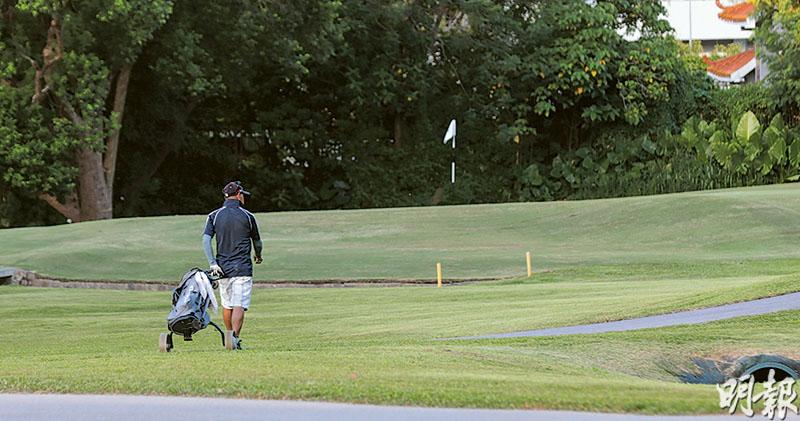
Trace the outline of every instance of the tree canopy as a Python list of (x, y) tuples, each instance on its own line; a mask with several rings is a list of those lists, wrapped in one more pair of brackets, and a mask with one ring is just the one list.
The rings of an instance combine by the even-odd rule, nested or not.
[[(216, 204), (225, 181), (241, 179), (255, 192), (250, 206), (257, 210), (310, 209), (464, 203), (556, 198), (568, 193), (578, 179), (560, 163), (579, 162), (587, 166), (588, 150), (606, 151), (595, 162), (606, 169), (624, 164), (607, 153), (633, 143), (648, 150), (665, 131), (677, 132), (688, 115), (700, 111), (711, 88), (701, 67), (686, 58), (672, 37), (659, 0), (537, 1), (493, 0), (430, 1), (294, 1), (239, 0), (235, 2), (140, 0), (3, 0), (0, 33), (0, 191), (8, 209), (36, 199), (75, 221), (121, 216), (203, 212)], [(450, 156), (440, 139), (451, 117), (459, 120), (459, 184), (450, 187), (447, 172)], [(59, 220), (58, 214), (39, 211), (28, 214), (41, 222)], [(543, 190), (539, 179), (543, 174), (558, 181)]]
[(800, 123), (800, 68), (798, 64), (800, 60), (800, 0), (759, 0), (756, 14), (757, 24), (755, 36), (760, 55), (767, 63), (769, 70), (768, 79), (772, 93), (773, 100), (794, 123)]

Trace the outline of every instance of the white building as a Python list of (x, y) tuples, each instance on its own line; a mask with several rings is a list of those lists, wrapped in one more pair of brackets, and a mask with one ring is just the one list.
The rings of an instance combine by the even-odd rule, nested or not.
[(705, 56), (711, 53), (715, 46), (736, 43), (741, 46), (742, 53), (716, 60), (704, 59), (708, 65), (708, 74), (723, 86), (760, 80), (766, 72), (759, 65), (755, 52), (755, 47), (750, 39), (755, 26), (753, 0), (661, 0), (667, 12), (666, 18), (675, 31), (676, 38), (684, 42), (699, 43)]

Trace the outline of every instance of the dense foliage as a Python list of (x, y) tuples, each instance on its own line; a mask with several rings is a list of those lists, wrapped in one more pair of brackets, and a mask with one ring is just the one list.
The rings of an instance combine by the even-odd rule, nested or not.
[(761, 49), (761, 56), (766, 62), (769, 68), (768, 82), (771, 93), (771, 98), (792, 124), (800, 124), (800, 62), (800, 0), (759, 0), (756, 17), (758, 24), (755, 33), (755, 38)]
[(692, 117), (688, 119), (682, 132), (678, 138), (681, 143), (694, 151), (698, 159), (704, 163), (712, 160), (726, 170), (738, 174), (752, 177), (758, 174), (765, 176), (777, 171), (781, 179), (785, 178), (787, 170), (796, 172), (788, 176), (797, 180), (797, 170), (800, 166), (800, 138), (795, 131), (786, 126), (780, 113), (774, 116), (768, 126), (763, 126), (753, 112), (747, 110), (738, 120), (734, 119), (729, 127), (721, 126), (716, 122), (710, 122)]
[(98, 219), (111, 217), (121, 118), (124, 112), (131, 68), (154, 33), (166, 22), (172, 10), (173, 2), (166, 0), (101, 0), (81, 2), (49, 0), (20, 0), (15, 2), (3, 1), (0, 29), (0, 82), (0, 177), (10, 186), (44, 200), (65, 217), (74, 220)]
[[(219, 203), (224, 182), (240, 178), (255, 193), (248, 207), (257, 210), (320, 209), (583, 198), (656, 193), (746, 184), (766, 180), (760, 171), (742, 174), (714, 160), (695, 160), (696, 151), (678, 136), (692, 116), (725, 127), (748, 110), (765, 123), (782, 109), (790, 127), (794, 123), (786, 105), (775, 106), (764, 87), (719, 91), (706, 76), (703, 61), (673, 40), (660, 1), (597, 0), (533, 1), (495, 0), (366, 2), (305, 0), (288, 3), (252, 0), (173, 2), (151, 0), (3, 1), (0, 29), (0, 226), (102, 218), (120, 216), (207, 212)], [(440, 139), (451, 117), (458, 119), (458, 183), (449, 184), (450, 150)]]

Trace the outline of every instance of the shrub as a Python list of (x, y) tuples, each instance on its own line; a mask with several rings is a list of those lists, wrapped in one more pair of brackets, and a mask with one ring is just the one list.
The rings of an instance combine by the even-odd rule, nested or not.
[(702, 162), (713, 161), (727, 170), (746, 177), (767, 176), (772, 174), (777, 182), (785, 181), (788, 172), (790, 177), (797, 175), (797, 170), (800, 163), (800, 138), (794, 130), (786, 126), (780, 114), (773, 115), (768, 126), (763, 127), (754, 113), (749, 110), (733, 120), (729, 127), (715, 121), (710, 123), (698, 118), (688, 119), (681, 134), (677, 138), (678, 142), (694, 152), (698, 160)]
[(768, 86), (761, 83), (748, 84), (733, 86), (728, 89), (715, 90), (711, 95), (711, 109), (714, 114), (705, 116), (708, 120), (714, 120), (724, 122), (730, 122), (733, 118), (737, 118), (749, 111), (753, 112), (760, 121), (767, 121), (778, 112), (777, 106), (771, 99)]

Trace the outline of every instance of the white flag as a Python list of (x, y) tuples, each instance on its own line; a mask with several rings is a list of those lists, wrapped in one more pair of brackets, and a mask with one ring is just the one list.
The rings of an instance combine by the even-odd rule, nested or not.
[(453, 148), (455, 148), (456, 126), (456, 121), (454, 118), (450, 123), (446, 133), (445, 132), (443, 143), (445, 144), (451, 139), (453, 139)]

